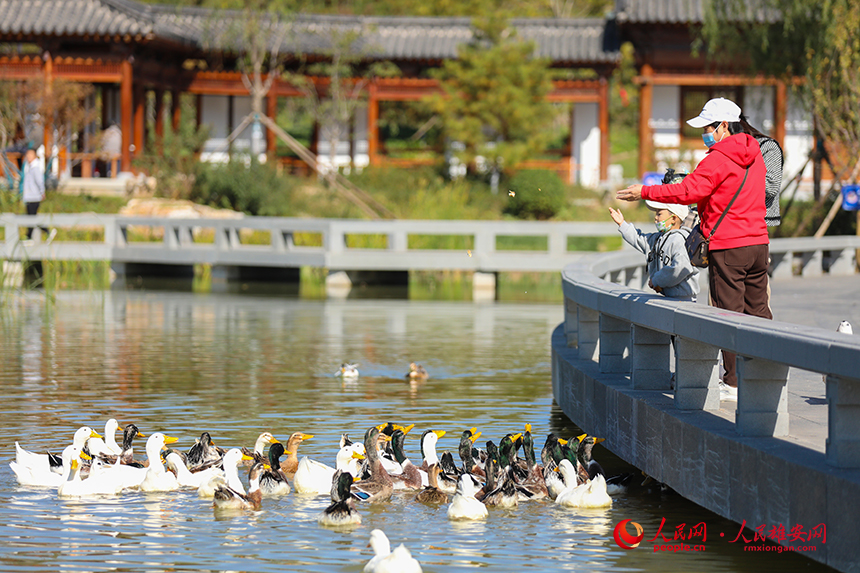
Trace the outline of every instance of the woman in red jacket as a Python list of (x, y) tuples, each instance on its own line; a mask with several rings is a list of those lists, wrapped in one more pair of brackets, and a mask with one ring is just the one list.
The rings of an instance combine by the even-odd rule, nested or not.
[[(660, 202), (687, 204), (697, 203), (702, 233), (707, 238), (740, 187), (740, 192), (709, 242), (709, 286), (711, 299), (714, 306), (772, 320), (767, 294), (768, 278), (769, 241), (765, 219), (765, 166), (758, 142), (744, 132), (740, 123), (741, 110), (735, 103), (721, 97), (707, 101), (700, 115), (687, 121), (690, 126), (703, 129), (703, 140), (709, 151), (694, 171), (677, 184), (649, 186), (634, 185), (617, 192), (617, 199), (628, 201), (648, 199)], [(738, 393), (735, 354), (722, 352), (725, 371), (721, 385), (721, 399), (735, 399)]]

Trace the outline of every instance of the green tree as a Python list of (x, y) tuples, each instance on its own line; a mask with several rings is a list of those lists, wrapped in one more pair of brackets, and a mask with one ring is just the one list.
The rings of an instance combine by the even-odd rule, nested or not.
[(551, 76), (547, 60), (535, 57), (534, 44), (519, 41), (504, 19), (495, 14), (474, 19), (475, 36), (472, 42), (460, 47), (457, 59), (447, 60), (434, 75), (440, 82), (444, 94), (431, 97), (428, 103), (441, 119), (444, 133), (450, 141), (460, 142), (464, 148), (456, 154), (471, 169), (475, 168), (477, 158), (482, 157), (493, 175), (514, 168), (520, 161), (544, 151), (552, 134), (549, 128), (554, 116), (552, 104), (545, 98), (552, 88)]
[(816, 3), (805, 0), (759, 0), (752, 4), (745, 0), (712, 0), (708, 5), (701, 36), (706, 43), (708, 55), (718, 64), (726, 62), (747, 62), (751, 70), (791, 81), (798, 77), (804, 79), (796, 88), (815, 118), (821, 135), (849, 153), (853, 162), (860, 154), (860, 28), (860, 4), (853, 0), (822, 0)]

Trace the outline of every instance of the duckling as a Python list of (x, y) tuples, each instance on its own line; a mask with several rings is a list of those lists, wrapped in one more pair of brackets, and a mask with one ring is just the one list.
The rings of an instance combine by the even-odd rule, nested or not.
[(403, 446), (406, 434), (404, 431), (397, 429), (393, 434), (391, 440), (395, 458), (401, 468), (401, 474), (391, 476), (395, 490), (404, 489), (418, 490), (428, 484), (426, 472), (422, 472), (407, 458), (403, 452)]
[(290, 493), (290, 486), (284, 473), (280, 468), (280, 458), (285, 452), (284, 446), (279, 442), (275, 442), (269, 447), (268, 458), (268, 469), (264, 469), (261, 473), (259, 479), (260, 485), (260, 489), (264, 496), (281, 496)]
[(344, 379), (354, 379), (359, 378), (358, 363), (342, 363), (340, 369), (335, 375), (343, 378)]
[(317, 520), (320, 525), (326, 526), (337, 527), (361, 524), (361, 516), (355, 508), (355, 500), (351, 494), (351, 488), (354, 478), (350, 473), (340, 470), (336, 470), (332, 480), (331, 495), (332, 504), (324, 510)]
[(241, 448), (243, 455), (249, 457), (251, 461), (245, 460), (246, 465), (250, 468), (254, 462), (267, 463), (267, 459), (264, 453), (265, 446), (278, 442), (278, 441), (270, 432), (266, 431), (259, 435), (252, 450), (246, 447)]
[(475, 498), (475, 493), (479, 490), (479, 485), (476, 479), (470, 473), (464, 473), (459, 480), (456, 492), (453, 497), (447, 511), (448, 518), (452, 520), (471, 520), (486, 519), (488, 516), (488, 511), (486, 506)]
[(428, 485), (416, 495), (416, 501), (427, 504), (440, 504), (448, 502), (448, 495), (439, 489), (438, 478), (442, 468), (437, 464), (432, 464), (429, 469), (428, 474)]
[(197, 441), (186, 454), (186, 460), (189, 470), (193, 472), (196, 469), (211, 463), (220, 461), (225, 452), (216, 447), (208, 432), (203, 432)]
[(368, 466), (371, 475), (369, 479), (359, 481), (353, 485), (353, 495), (361, 500), (372, 503), (386, 501), (390, 499), (393, 489), (393, 483), (389, 475), (382, 467), (376, 445), (379, 431), (376, 427), (372, 427), (366, 432), (364, 441)]
[(264, 468), (264, 464), (255, 463), (252, 467), (249, 473), (249, 489), (247, 495), (228, 486), (221, 485), (215, 490), (214, 495), (213, 507), (217, 509), (247, 509), (257, 511), (261, 510), (262, 493), (260, 489), (260, 476)]
[[(589, 508), (597, 508), (608, 507), (612, 506), (612, 500), (606, 491), (606, 484), (604, 476), (599, 473), (595, 478), (584, 484), (568, 487), (556, 498), (555, 503), (566, 507)], [(575, 470), (569, 460), (563, 459), (559, 465), (559, 471), (563, 473), (566, 482), (574, 482), (576, 475)]]
[(425, 368), (422, 366), (413, 362), (410, 362), (410, 371), (406, 374), (405, 378), (412, 381), (423, 381), (428, 379), (429, 375)]
[(298, 459), (297, 454), (299, 446), (304, 440), (308, 440), (314, 437), (313, 435), (300, 432), (294, 432), (287, 441), (286, 450), (287, 457), (281, 462), (280, 467), (288, 479), (293, 479), (298, 467)]
[(390, 543), (386, 535), (379, 529), (371, 530), (369, 546), (374, 550), (375, 556), (364, 566), (363, 573), (423, 573), (420, 564), (411, 555), (408, 549), (402, 543), (392, 552), (390, 548)]

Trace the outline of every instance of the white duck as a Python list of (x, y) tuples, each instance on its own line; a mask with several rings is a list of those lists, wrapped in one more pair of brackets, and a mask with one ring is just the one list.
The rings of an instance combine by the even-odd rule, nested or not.
[[(40, 473), (44, 471), (53, 471), (56, 473), (62, 473), (62, 468), (55, 464), (52, 466), (48, 454), (39, 454), (25, 450), (16, 442), (16, 462), (18, 465)], [(75, 432), (72, 445), (82, 451), (88, 439), (92, 437), (100, 437), (100, 435), (89, 427), (85, 426), (80, 428)]]
[[(63, 473), (56, 473), (50, 470), (36, 470), (21, 465), (14, 461), (9, 464), (15, 474), (19, 484), (27, 486), (44, 487), (58, 487), (67, 480), (70, 472), (70, 462), (75, 446), (69, 445), (64, 450), (61, 457), (62, 461), (62, 469)], [(81, 450), (77, 450), (78, 454)]]
[(202, 498), (212, 498), (219, 486), (225, 486), (233, 490), (245, 494), (245, 489), (238, 475), (238, 465), (244, 460), (253, 460), (252, 457), (245, 454), (238, 448), (234, 448), (227, 451), (222, 461), (224, 472), (223, 476), (215, 475), (198, 487), (198, 496)]
[(359, 364), (355, 363), (342, 363), (340, 369), (335, 375), (343, 378), (344, 379), (355, 379), (359, 377), (359, 373), (358, 368)]
[(166, 444), (170, 444), (176, 442), (177, 438), (164, 435), (159, 432), (155, 432), (147, 439), (146, 450), (149, 463), (145, 476), (139, 486), (141, 491), (150, 492), (160, 492), (178, 490), (180, 486), (176, 477), (173, 473), (166, 471), (161, 458), (160, 451), (164, 449)]
[(91, 437), (87, 442), (87, 447), (89, 454), (93, 457), (104, 455), (120, 455), (123, 451), (122, 447), (118, 445), (115, 439), (115, 435), (120, 426), (115, 418), (110, 418), (105, 425), (104, 440), (100, 437)]
[[(195, 473), (190, 472), (179, 454), (172, 450), (167, 456), (165, 461), (169, 469), (175, 474), (180, 487), (189, 487), (197, 489), (203, 484), (209, 482), (212, 478), (219, 477), (224, 478), (224, 471), (217, 467), (211, 467), (199, 472)], [(225, 478), (222, 483), (226, 484)]]
[(259, 511), (261, 507), (262, 493), (260, 489), (260, 476), (264, 468), (262, 463), (256, 462), (252, 467), (249, 473), (249, 489), (247, 495), (242, 490), (241, 492), (226, 486), (220, 486), (215, 491), (213, 505), (215, 509), (247, 509)]
[(375, 556), (364, 566), (363, 573), (422, 573), (422, 569), (418, 561), (414, 559), (408, 549), (402, 543), (392, 552), (390, 548), (390, 542), (384, 532), (375, 528), (370, 535), (369, 546), (374, 550)]
[(360, 466), (359, 461), (366, 457), (360, 453), (359, 449), (363, 449), (362, 444), (350, 444), (340, 448), (336, 457), (336, 469), (304, 456), (300, 461), (294, 477), (293, 485), (296, 493), (319, 495), (331, 493), (333, 477), (337, 470), (349, 473), (354, 477), (358, 477), (360, 473)]
[[(576, 486), (569, 486), (556, 497), (555, 503), (566, 507), (587, 508), (596, 508), (611, 507), (612, 499), (607, 492), (605, 479), (602, 474), (597, 474), (594, 478), (583, 484)], [(559, 465), (559, 470), (564, 477), (565, 483), (576, 484), (575, 470), (569, 460), (563, 459)]]
[(80, 474), (81, 467), (80, 458), (91, 459), (88, 455), (73, 447), (70, 463), (71, 476), (58, 487), (58, 496), (63, 497), (83, 497), (105, 495), (115, 495), (121, 492), (123, 487), (104, 473), (91, 473), (87, 479), (82, 480)]
[(447, 512), (448, 518), (454, 520), (473, 520), (484, 519), (488, 517), (488, 511), (485, 505), (474, 497), (479, 489), (479, 485), (476, 479), (470, 474), (464, 473), (460, 478), (457, 485), (456, 491)]

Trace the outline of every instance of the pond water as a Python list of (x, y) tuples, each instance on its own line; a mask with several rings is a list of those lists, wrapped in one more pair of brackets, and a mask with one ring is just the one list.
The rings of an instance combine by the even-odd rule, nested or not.
[[(548, 431), (567, 437), (581, 433), (553, 403), (550, 379), (550, 333), (562, 320), (562, 304), (485, 304), (391, 300), (310, 301), (273, 296), (111, 291), (91, 293), (58, 292), (49, 304), (43, 294), (4, 295), (0, 315), (0, 538), (0, 570), (81, 571), (359, 571), (372, 555), (367, 545), (371, 529), (384, 529), (394, 546), (404, 542), (427, 572), (480, 570), (489, 571), (788, 571), (816, 569), (821, 566), (796, 554), (748, 553), (734, 540), (740, 527), (669, 492), (635, 486), (606, 510), (571, 510), (543, 501), (524, 503), (514, 510), (492, 509), (486, 522), (450, 522), (445, 507), (433, 508), (415, 502), (412, 494), (398, 494), (381, 507), (358, 506), (364, 522), (353, 530), (335, 531), (318, 526), (315, 518), (329, 503), (328, 496), (264, 498), (262, 511), (223, 515), (191, 491), (151, 494), (136, 492), (93, 499), (60, 499), (54, 490), (20, 487), (7, 463), (14, 459), (15, 441), (32, 450), (62, 450), (78, 427), (89, 424), (101, 432), (108, 417), (137, 424), (146, 435), (158, 430), (179, 438), (177, 449), (187, 450), (204, 430), (222, 447), (250, 446), (265, 429), (284, 441), (295, 430), (315, 435), (298, 452), (331, 465), (342, 432), (358, 440), (369, 426), (388, 421), (417, 425), (406, 441), (407, 456), (420, 461), (418, 438), (425, 429), (447, 430), (437, 449), (455, 451), (461, 431), (474, 425), (493, 441), (530, 423), (539, 449)], [(665, 517), (663, 532), (669, 539), (678, 525), (706, 522), (705, 552), (655, 553), (649, 535), (639, 548), (626, 552), (613, 541), (613, 528), (623, 519), (631, 519), (655, 533)], [(599, 445), (594, 453), (610, 474), (632, 469)], [(408, 384), (403, 377), (411, 360), (425, 365), (432, 377), (421, 384)], [(360, 363), (360, 379), (346, 383), (333, 374), (344, 360)]]

